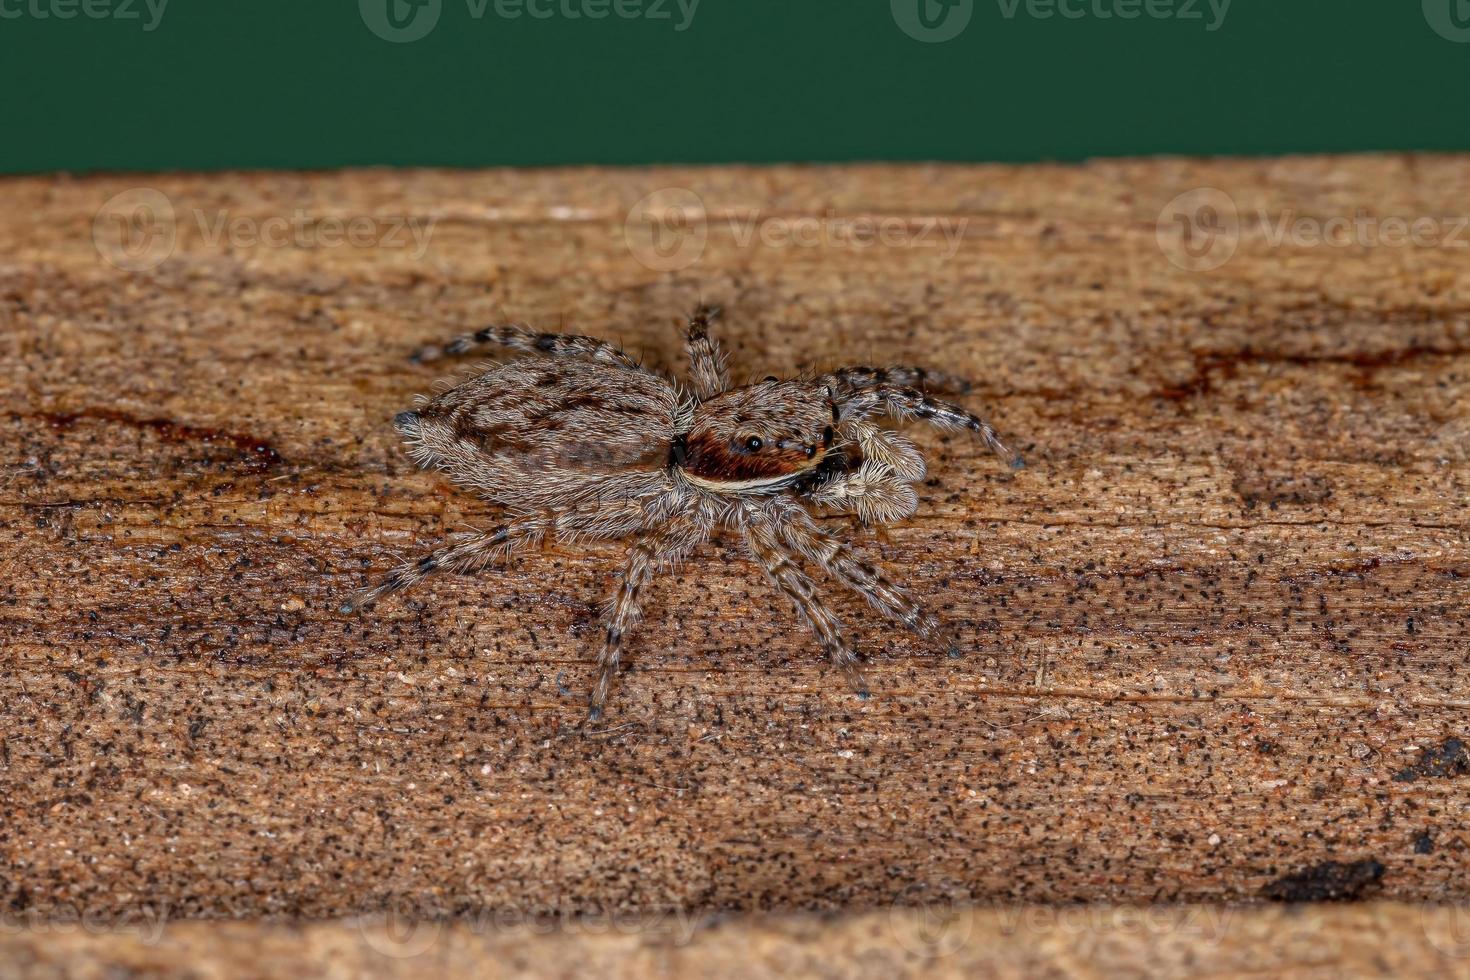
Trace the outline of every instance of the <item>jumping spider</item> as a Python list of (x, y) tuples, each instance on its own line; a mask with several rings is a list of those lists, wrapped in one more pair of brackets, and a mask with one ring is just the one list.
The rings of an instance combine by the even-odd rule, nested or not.
[(450, 342), (442, 351), (453, 355), (489, 343), (537, 356), (491, 366), (394, 417), (415, 461), (443, 470), (454, 483), (508, 509), (510, 520), (490, 533), (476, 532), (398, 569), (342, 606), (349, 613), (438, 571), (470, 572), (549, 537), (565, 541), (636, 537), (606, 611), (599, 675), (590, 697), (589, 721), (600, 718), (626, 638), (640, 617), (640, 594), (656, 573), (683, 560), (719, 526), (735, 529), (772, 583), (787, 596), (861, 699), (869, 696), (856, 652), (800, 561), (805, 560), (865, 598), (876, 610), (933, 642), (940, 640), (940, 625), (906, 591), (815, 523), (804, 504), (854, 514), (865, 523), (890, 523), (913, 515), (918, 505), (913, 484), (925, 477), (925, 460), (909, 441), (873, 421), (885, 411), (900, 420), (921, 419), (943, 429), (970, 429), (1014, 467), (1023, 465), (986, 422), (960, 406), (931, 397), (928, 391), (964, 390), (962, 382), (914, 367), (851, 367), (792, 381), (773, 378), (732, 388), (724, 357), (707, 329), (719, 310), (703, 307), (688, 322), (689, 393), (609, 343), (585, 336), (538, 333), (519, 326), (490, 326)]

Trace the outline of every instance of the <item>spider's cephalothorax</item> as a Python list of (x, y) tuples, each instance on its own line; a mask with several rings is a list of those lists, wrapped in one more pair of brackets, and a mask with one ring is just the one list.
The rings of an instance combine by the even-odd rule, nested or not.
[(847, 368), (801, 380), (768, 379), (732, 389), (723, 357), (707, 329), (717, 311), (703, 308), (689, 320), (690, 393), (645, 368), (614, 345), (588, 337), (539, 333), (517, 326), (491, 326), (451, 342), (443, 351), (456, 354), (485, 343), (541, 355), (497, 365), (446, 390), (393, 420), (417, 462), (444, 470), (454, 482), (508, 509), (511, 519), (494, 531), (474, 534), (399, 568), (343, 606), (348, 613), (439, 570), (473, 571), (525, 545), (545, 540), (635, 538), (609, 606), (589, 715), (600, 717), (627, 635), (639, 618), (640, 593), (656, 571), (684, 559), (720, 525), (737, 531), (772, 583), (786, 595), (861, 697), (868, 697), (857, 654), (802, 564), (806, 562), (865, 597), (875, 609), (927, 638), (939, 639), (939, 624), (903, 589), (816, 525), (806, 505), (855, 514), (865, 522), (890, 522), (910, 516), (918, 506), (913, 484), (925, 477), (924, 459), (907, 440), (873, 420), (885, 414), (974, 432), (1015, 467), (1021, 465), (987, 423), (960, 406), (933, 398), (929, 392), (964, 388), (952, 379), (916, 368)]

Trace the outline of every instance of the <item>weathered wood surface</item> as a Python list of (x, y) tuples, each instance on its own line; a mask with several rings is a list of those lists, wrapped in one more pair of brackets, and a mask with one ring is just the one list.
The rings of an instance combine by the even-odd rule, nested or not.
[(881, 911), (832, 917), (796, 916), (723, 918), (713, 923), (655, 914), (525, 922), (506, 915), (412, 924), (378, 917), (303, 924), (216, 922), (149, 923), (141, 919), (110, 932), (79, 923), (48, 923), (0, 937), (0, 980), (82, 980), (139, 977), (510, 977), (703, 978), (820, 976), (893, 980), (906, 977), (1124, 977), (1128, 978), (1287, 977), (1299, 980), (1376, 977), (1470, 977), (1470, 913), (1461, 908), (1371, 902), (1348, 906), (1242, 908), (1222, 906), (1121, 907), (1089, 905)]
[[(1347, 247), (1277, 243), (1247, 220), (1237, 253), (1217, 270), (1187, 272), (1157, 242), (1161, 208), (1201, 185), (1227, 190), (1241, 215), (1440, 218), (1446, 240), (1470, 196), (1470, 158), (1367, 158), (1255, 162), (1113, 162), (1080, 167), (910, 167), (39, 178), (0, 182), (0, 424), (3, 428), (0, 697), (0, 908), (122, 917), (160, 900), (178, 916), (502, 910), (819, 909), (933, 901), (1229, 900), (1333, 894), (1418, 900), (1466, 897), (1470, 627), (1470, 253), (1451, 244)], [(873, 660), (874, 700), (856, 702), (734, 541), (715, 542), (654, 590), (603, 728), (580, 730), (599, 610), (620, 549), (547, 550), (475, 579), (444, 578), (356, 619), (334, 612), (346, 592), (460, 527), (492, 524), (495, 511), (407, 463), (388, 421), (449, 367), (410, 363), (411, 350), (465, 328), (508, 317), (616, 338), (660, 368), (680, 364), (675, 318), (701, 299), (721, 302), (737, 375), (859, 361), (921, 362), (973, 377), (971, 402), (1027, 453), (1030, 468), (1012, 475), (969, 440), (913, 431), (933, 462), (918, 517), (877, 537), (831, 521), (932, 600), (969, 650), (958, 664), (885, 627), (857, 600), (835, 600)], [(142, 185), (166, 193), (178, 220), (174, 250), (156, 269), (125, 273), (98, 258), (93, 217), (111, 196)], [(754, 208), (767, 217), (888, 216), (919, 237), (929, 217), (963, 224), (956, 248), (782, 240), (779, 225), (746, 239), (725, 220)], [(672, 186), (696, 191), (709, 211), (703, 256), (667, 274), (624, 223), (643, 194)], [(305, 216), (436, 219), (428, 249), (324, 244), (318, 226), (252, 245), (252, 224)]]

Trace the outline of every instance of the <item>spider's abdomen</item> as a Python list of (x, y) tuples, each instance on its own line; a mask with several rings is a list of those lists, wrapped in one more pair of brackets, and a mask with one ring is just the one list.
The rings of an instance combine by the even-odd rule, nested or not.
[(414, 412), (401, 415), (395, 422), (408, 439), (411, 453), (422, 465), (441, 467), (457, 483), (501, 504), (521, 508), (564, 506), (584, 500), (639, 496), (662, 485), (681, 403), (672, 385), (653, 375), (586, 362), (519, 360), (496, 366), (437, 395)]

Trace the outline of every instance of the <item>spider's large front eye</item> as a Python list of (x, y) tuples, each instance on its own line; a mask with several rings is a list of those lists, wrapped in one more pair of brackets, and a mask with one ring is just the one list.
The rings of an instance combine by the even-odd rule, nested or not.
[(754, 436), (750, 436), (744, 442), (744, 449), (748, 452), (756, 452), (763, 448), (764, 443), (760, 437)]

